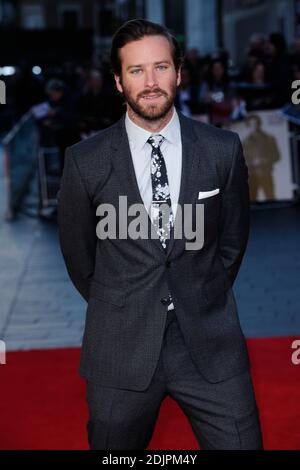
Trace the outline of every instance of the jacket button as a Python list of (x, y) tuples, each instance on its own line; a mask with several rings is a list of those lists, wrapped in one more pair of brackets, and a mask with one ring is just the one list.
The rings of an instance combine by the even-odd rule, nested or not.
[(169, 302), (169, 297), (164, 297), (160, 299), (160, 300), (162, 304), (167, 305)]

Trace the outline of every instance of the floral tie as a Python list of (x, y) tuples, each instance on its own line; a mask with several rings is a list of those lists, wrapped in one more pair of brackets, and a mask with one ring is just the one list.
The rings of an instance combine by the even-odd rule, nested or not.
[(164, 138), (161, 134), (150, 136), (147, 142), (152, 146), (151, 163), (151, 170), (152, 190), (153, 194), (151, 208), (153, 219), (153, 223), (159, 236), (160, 241), (166, 253), (170, 237), (170, 232), (174, 225), (174, 219), (171, 204), (170, 193), (166, 165), (160, 147), (164, 139)]

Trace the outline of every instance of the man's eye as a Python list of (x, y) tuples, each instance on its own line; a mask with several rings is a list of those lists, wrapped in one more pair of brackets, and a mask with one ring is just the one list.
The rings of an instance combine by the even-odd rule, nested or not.
[(167, 66), (165, 65), (159, 65), (156, 67), (160, 70), (164, 70), (167, 69)]
[(131, 71), (132, 74), (136, 74), (140, 72), (142, 70), (140, 69), (135, 69)]

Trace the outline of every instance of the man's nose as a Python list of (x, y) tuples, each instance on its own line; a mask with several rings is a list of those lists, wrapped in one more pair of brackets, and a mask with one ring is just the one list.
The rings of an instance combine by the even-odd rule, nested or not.
[(156, 71), (152, 69), (147, 71), (146, 70), (145, 79), (145, 86), (151, 88), (154, 86), (158, 85), (157, 80)]

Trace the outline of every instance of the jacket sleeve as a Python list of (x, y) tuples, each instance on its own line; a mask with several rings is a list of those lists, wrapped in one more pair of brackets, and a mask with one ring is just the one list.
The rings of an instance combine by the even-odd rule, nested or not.
[(66, 150), (64, 169), (60, 184), (60, 188), (57, 194), (58, 204), (58, 226), (60, 246), (69, 276), (75, 287), (86, 301), (88, 302), (90, 282), (94, 272), (97, 239), (96, 232), (96, 210), (93, 205), (86, 190), (75, 159), (69, 146)]
[(245, 160), (242, 145), (239, 136), (235, 133), (235, 140), (233, 148), (233, 153), (231, 165), (225, 187), (223, 190), (219, 231), (219, 246), (222, 260), (231, 281), (232, 286), (237, 276), (247, 245), (249, 234), (249, 218), (250, 214), (249, 207), (249, 198), (248, 169)]

